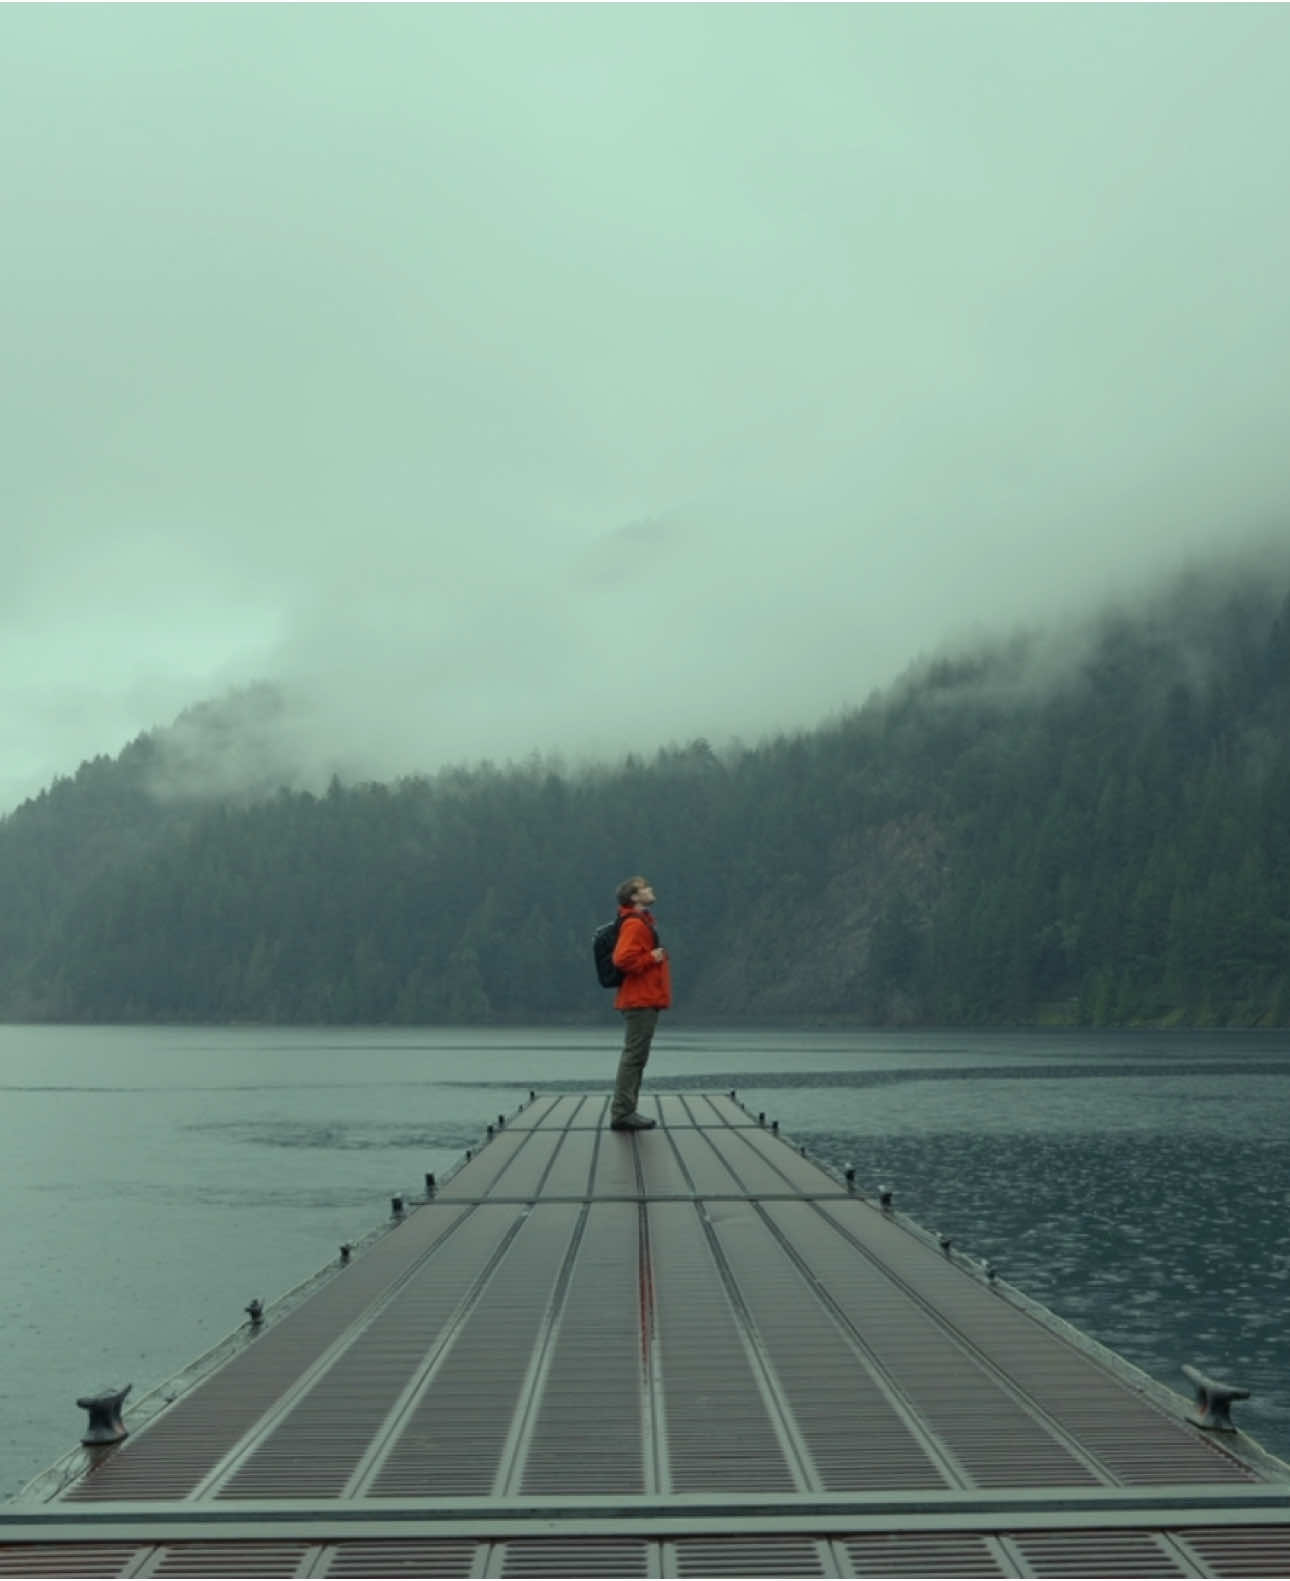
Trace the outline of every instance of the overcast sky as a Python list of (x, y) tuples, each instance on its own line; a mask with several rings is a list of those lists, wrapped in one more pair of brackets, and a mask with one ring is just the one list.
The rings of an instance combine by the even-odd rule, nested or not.
[(311, 751), (382, 776), (484, 755), (602, 751), (815, 723), (961, 633), (1056, 617), (1253, 532), (1290, 533), (1285, 441), (1290, 430), (1290, 9), (1283, 6), (45, 5), (0, 7), (0, 319), (4, 345), (1, 809), (195, 702), (261, 677), (292, 686)]

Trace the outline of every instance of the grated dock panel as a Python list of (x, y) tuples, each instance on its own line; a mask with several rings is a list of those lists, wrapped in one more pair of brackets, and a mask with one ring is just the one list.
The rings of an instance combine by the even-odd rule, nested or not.
[(1184, 1421), (1186, 1402), (1132, 1387), (1095, 1347), (979, 1279), (900, 1217), (858, 1197), (722, 1095), (683, 1094), (646, 1100), (661, 1124), (641, 1134), (609, 1132), (604, 1094), (543, 1096), (499, 1129), (422, 1205), (181, 1397), (44, 1506), (59, 1518), (26, 1524), (22, 1509), (0, 1510), (0, 1576), (83, 1575), (1267, 1575), (1290, 1574), (1290, 1478)]

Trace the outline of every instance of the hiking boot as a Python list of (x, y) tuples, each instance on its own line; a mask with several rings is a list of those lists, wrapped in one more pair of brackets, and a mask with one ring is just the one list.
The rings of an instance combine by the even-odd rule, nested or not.
[(635, 1111), (621, 1119), (611, 1121), (611, 1129), (620, 1130), (642, 1130), (656, 1127), (657, 1122), (653, 1119), (646, 1117)]

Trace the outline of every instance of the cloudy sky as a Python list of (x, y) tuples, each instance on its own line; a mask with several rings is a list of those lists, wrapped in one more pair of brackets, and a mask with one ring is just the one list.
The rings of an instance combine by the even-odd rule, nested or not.
[(292, 689), (302, 751), (384, 775), (471, 757), (611, 751), (704, 733), (716, 741), (815, 721), (887, 682), (921, 652), (1020, 620), (1055, 619), (1252, 533), (1290, 534), (1285, 435), (1290, 427), (1290, 9), (1282, 6), (42, 6), (0, 6), (0, 330), (3, 348), (0, 809), (199, 700), (263, 677)]

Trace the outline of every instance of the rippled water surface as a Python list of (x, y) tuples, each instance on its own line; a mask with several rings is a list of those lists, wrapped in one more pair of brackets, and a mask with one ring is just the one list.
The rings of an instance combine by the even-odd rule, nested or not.
[[(0, 1028), (0, 1156), (5, 1188), (0, 1243), (5, 1354), (0, 1379), (0, 1497), (9, 1495), (79, 1438), (77, 1395), (130, 1380), (139, 1396), (236, 1328), (251, 1297), (273, 1299), (335, 1258), (337, 1247), (383, 1221), (394, 1193), (417, 1194), (427, 1170), (443, 1173), (498, 1113), (513, 1111), (530, 1090), (600, 1090), (613, 1077), (616, 1026), (598, 1031)], [(855, 1163), (860, 1190), (892, 1185), (899, 1208), (998, 1265), (1004, 1277), (1175, 1388), (1186, 1360), (1253, 1391), (1238, 1419), (1272, 1451), (1290, 1458), (1290, 1363), (1285, 1326), (1290, 1282), (1290, 1040), (1279, 1034), (916, 1034), (688, 1031), (678, 1020), (661, 1027), (646, 1084), (660, 1091), (731, 1089), (826, 1164)]]

